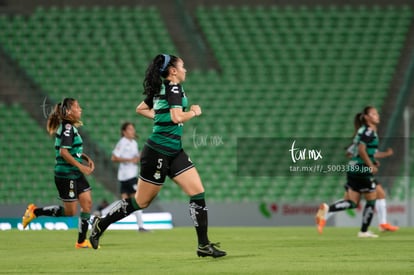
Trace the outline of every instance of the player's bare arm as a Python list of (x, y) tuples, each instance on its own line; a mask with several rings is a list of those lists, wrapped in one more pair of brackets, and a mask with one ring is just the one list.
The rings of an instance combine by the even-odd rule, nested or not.
[(143, 100), (136, 108), (136, 113), (137, 113), (145, 117), (150, 119), (154, 119), (155, 114), (154, 110), (149, 107)]

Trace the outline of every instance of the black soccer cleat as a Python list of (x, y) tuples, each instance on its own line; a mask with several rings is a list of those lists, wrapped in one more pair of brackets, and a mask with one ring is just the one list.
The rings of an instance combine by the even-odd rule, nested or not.
[(205, 257), (209, 256), (215, 258), (226, 256), (227, 254), (226, 252), (218, 249), (215, 247), (220, 247), (219, 243), (210, 243), (204, 246), (199, 246), (197, 250), (197, 255), (200, 257)]
[(96, 216), (95, 217), (92, 223), (92, 227), (89, 240), (90, 242), (90, 243), (94, 249), (98, 249), (99, 247), (99, 239), (102, 234), (101, 230), (99, 227), (99, 223), (101, 219), (100, 217)]

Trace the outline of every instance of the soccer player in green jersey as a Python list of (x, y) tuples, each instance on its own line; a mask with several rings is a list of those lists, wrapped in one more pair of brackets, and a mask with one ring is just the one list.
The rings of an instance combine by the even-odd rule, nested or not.
[[(385, 191), (382, 186), (379, 182), (375, 180), (376, 186), (376, 195), (377, 197), (375, 205), (379, 223), (379, 231), (388, 231), (393, 232), (398, 230), (400, 228), (398, 226), (394, 226), (387, 222), (386, 203), (386, 196)], [(359, 129), (365, 124), (364, 119), (364, 113), (357, 113), (354, 117), (354, 129), (353, 138), (357, 135)], [(375, 161), (375, 165), (379, 166), (379, 162), (377, 159), (387, 158), (393, 155), (393, 151), (390, 147), (385, 151), (376, 151), (374, 155)], [(316, 222), (318, 231), (321, 235), (327, 220), (335, 213), (330, 211), (326, 214), (325, 219), (320, 218), (316, 214)], [(346, 148), (346, 156), (351, 159), (354, 154), (357, 145), (353, 143)], [(348, 187), (345, 183), (345, 191), (343, 200), (339, 200), (335, 203), (343, 203), (349, 200), (348, 191)], [(322, 205), (322, 209), (324, 208)]]
[(109, 225), (125, 217), (134, 211), (148, 207), (161, 189), (167, 175), (189, 196), (189, 209), (196, 231), (198, 239), (197, 255), (202, 257), (210, 256), (215, 258), (225, 256), (226, 252), (219, 250), (217, 244), (210, 242), (207, 234), (208, 224), (204, 188), (199, 175), (193, 163), (183, 149), (181, 138), (183, 130), (183, 124), (187, 121), (202, 114), (200, 106), (192, 105), (188, 110), (188, 101), (181, 83), (185, 81), (186, 70), (182, 59), (172, 55), (160, 54), (155, 57), (147, 69), (144, 81), (144, 93), (147, 97), (136, 107), (136, 113), (154, 121), (153, 130), (141, 152), (141, 166), (137, 192), (134, 198), (123, 199), (103, 218), (95, 217), (93, 224), (90, 239), (92, 246), (96, 249), (99, 245), (99, 239)]
[(376, 186), (376, 181), (374, 176), (378, 171), (378, 167), (375, 155), (378, 151), (378, 145), (379, 141), (377, 133), (377, 128), (380, 122), (380, 117), (376, 108), (367, 105), (361, 113), (363, 124), (358, 130), (354, 138), (352, 151), (347, 173), (347, 199), (338, 201), (329, 206), (323, 202), (316, 215), (316, 222), (320, 228), (317, 229), (321, 231), (326, 221), (328, 212), (336, 212), (356, 208), (363, 194), (367, 202), (363, 211), (363, 217), (361, 229), (358, 233), (358, 237), (365, 238), (375, 238), (379, 236), (367, 230), (374, 214), (375, 202), (377, 197)]
[[(54, 108), (53, 112), (49, 115), (47, 123), (47, 129), (50, 135), (55, 135), (55, 140), (56, 162), (54, 170), (55, 178), (55, 182), (60, 198), (63, 202), (63, 206), (55, 205), (43, 207), (37, 207), (33, 204), (29, 204), (22, 218), (23, 229), (35, 218), (39, 216), (51, 216), (55, 217), (68, 216), (74, 216), (77, 212), (78, 202), (81, 208), (80, 210), (78, 239), (75, 244), (75, 248), (92, 248), (89, 242), (86, 238), (92, 205), (91, 188), (87, 180), (84, 175), (89, 175), (95, 170), (94, 162), (87, 155), (83, 153), (83, 142), (77, 128), (82, 125), (81, 118), (82, 110), (77, 100), (70, 98), (65, 98), (62, 102), (57, 104)], [(86, 161), (87, 165), (82, 164), (82, 161)]]

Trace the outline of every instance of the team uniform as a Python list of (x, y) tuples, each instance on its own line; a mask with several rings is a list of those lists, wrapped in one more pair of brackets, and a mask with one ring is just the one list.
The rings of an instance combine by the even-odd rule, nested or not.
[(70, 123), (63, 120), (56, 133), (55, 140), (55, 148), (56, 162), (54, 170), (55, 176), (55, 183), (58, 190), (60, 199), (69, 202), (78, 200), (78, 195), (91, 189), (91, 188), (87, 180), (77, 167), (73, 166), (66, 162), (60, 154), (60, 148), (67, 149), (74, 159), (80, 163), (82, 162), (83, 142), (77, 128)]
[[(92, 190), (86, 178), (78, 168), (68, 163), (60, 154), (60, 149), (67, 149), (71, 156), (80, 163), (82, 162), (83, 146), (83, 142), (76, 127), (74, 127), (69, 121), (62, 121), (56, 132), (55, 139), (55, 151), (56, 161), (54, 169), (55, 183), (60, 199), (65, 202), (73, 202), (78, 200), (80, 194)], [(26, 227), (30, 221), (37, 217), (42, 216), (60, 217), (65, 216), (65, 208), (59, 205), (53, 205), (42, 207), (37, 207), (33, 204), (30, 203), (22, 219), (23, 227)], [(90, 248), (91, 244), (86, 239), (89, 223), (90, 213), (81, 211), (78, 226), (78, 240), (75, 244), (75, 248)]]
[[(376, 182), (370, 169), (365, 163), (359, 154), (358, 148), (361, 143), (366, 145), (366, 152), (372, 163), (376, 163), (374, 156), (378, 149), (378, 145), (379, 141), (378, 136), (375, 131), (364, 125), (358, 129), (351, 145), (347, 147), (346, 151), (352, 155), (351, 159), (348, 164), (346, 190), (351, 189), (356, 192), (361, 193), (367, 193), (376, 192)], [(357, 204), (349, 199), (342, 199), (330, 205), (323, 203), (320, 206), (316, 214), (315, 219), (317, 226), (318, 232), (322, 233), (324, 227), (329, 214), (340, 211), (357, 208)], [(363, 211), (363, 218), (361, 230), (358, 234), (358, 237), (371, 238), (379, 237), (378, 236), (369, 231), (368, 228), (371, 222), (375, 207), (375, 199), (373, 200), (369, 200), (368, 199)]]
[(174, 84), (167, 80), (165, 80), (162, 85), (160, 93), (153, 97), (147, 97), (144, 101), (149, 107), (154, 109), (155, 113), (153, 131), (145, 144), (141, 154), (141, 165), (140, 178), (145, 181), (158, 185), (162, 185), (167, 175), (172, 178), (195, 166), (194, 165), (182, 148), (182, 143), (181, 139), (183, 131), (183, 124), (177, 124), (172, 121), (170, 113), (170, 108), (182, 108), (184, 112), (188, 105), (188, 101), (184, 91), (180, 84)]
[[(119, 165), (118, 172), (117, 176), (120, 183), (120, 193), (133, 194), (136, 192), (137, 179), (138, 171), (138, 165), (134, 163), (130, 162), (121, 162)], [(115, 156), (120, 158), (131, 159), (139, 156), (138, 144), (135, 140), (131, 140), (123, 136), (118, 142), (115, 147), (112, 153)]]
[[(174, 83), (169, 80), (164, 80), (161, 84), (160, 90), (155, 93), (150, 89), (157, 85), (148, 78), (158, 76), (174, 79), (184, 80), (186, 71), (183, 66), (183, 61), (177, 58), (172, 62), (176, 65), (170, 64), (171, 56), (165, 54), (156, 58), (163, 58), (162, 66), (152, 66), (146, 76), (146, 83), (149, 84), (143, 104), (138, 105), (137, 110), (139, 114), (149, 118), (148, 110), (154, 110), (154, 122), (153, 131), (147, 140), (141, 153), (140, 175), (139, 177), (142, 182), (143, 194), (139, 193), (137, 200), (131, 199), (125, 199), (119, 202), (106, 217), (95, 219), (93, 223), (90, 241), (95, 250), (99, 245), (99, 239), (108, 226), (136, 210), (142, 209), (137, 201), (141, 197), (145, 200), (152, 200), (161, 188), (167, 176), (171, 178), (179, 185), (184, 184), (182, 181), (195, 185), (195, 190), (200, 190), (198, 194), (191, 194), (187, 192), (190, 197), (189, 206), (190, 215), (197, 233), (198, 245), (196, 253), (200, 257), (210, 256), (215, 258), (225, 256), (226, 252), (216, 249), (220, 245), (209, 242), (207, 231), (208, 226), (207, 209), (205, 201), (205, 195), (201, 182), (197, 179), (185, 179), (184, 174), (198, 176), (197, 170), (193, 169), (194, 165), (182, 148), (183, 123), (174, 123), (170, 113), (172, 109), (178, 108), (184, 112), (188, 106), (188, 101), (182, 86), (178, 83)], [(170, 66), (175, 66), (177, 76), (170, 75), (171, 72), (166, 70)], [(176, 177), (183, 173), (183, 179)], [(145, 190), (153, 190), (149, 193)], [(148, 184), (157, 185), (152, 187)]]
[[(135, 194), (137, 189), (138, 173), (138, 165), (134, 163), (130, 162), (120, 162), (118, 169), (118, 174), (117, 176), (120, 183), (120, 193), (130, 195)], [(139, 156), (139, 152), (138, 143), (133, 139), (129, 139), (123, 136), (118, 142), (115, 147), (112, 153), (115, 156), (119, 158), (131, 159)], [(148, 231), (144, 228), (144, 224), (142, 216), (142, 210), (138, 210), (134, 212), (136, 218), (139, 232), (144, 232)], [(102, 210), (102, 215), (106, 215), (111, 208), (111, 204), (110, 206)]]
[(353, 142), (354, 146), (352, 148), (352, 157), (348, 164), (347, 181), (347, 186), (357, 192), (363, 193), (366, 192), (375, 192), (376, 185), (376, 181), (372, 173), (369, 168), (364, 162), (358, 153), (358, 146), (361, 142), (366, 145), (366, 150), (369, 158), (371, 159), (372, 163), (376, 162), (374, 156), (378, 149), (379, 139), (377, 133), (365, 125), (358, 129), (357, 133), (354, 138)]

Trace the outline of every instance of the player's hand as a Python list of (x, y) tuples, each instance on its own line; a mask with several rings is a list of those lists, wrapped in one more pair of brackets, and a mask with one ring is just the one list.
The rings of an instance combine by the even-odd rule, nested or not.
[(391, 148), (386, 148), (388, 149), (384, 152), (388, 155), (386, 156), (392, 156), (393, 154), (393, 149)]
[(139, 157), (135, 157), (130, 160), (131, 163), (135, 163), (135, 164), (139, 162), (140, 160), (140, 158)]
[(84, 164), (79, 168), (82, 173), (86, 175), (90, 175), (94, 171), (95, 167), (94, 161), (87, 155), (86, 154), (82, 154), (82, 158), (86, 163)]
[(90, 172), (93, 172), (95, 168), (94, 160), (93, 162), (90, 158), (89, 160), (88, 163), (89, 169), (90, 167), (92, 171)]
[(200, 116), (202, 113), (201, 107), (198, 105), (193, 105), (190, 107), (190, 111), (196, 112), (195, 113), (196, 116)]
[(370, 170), (373, 175), (376, 175), (374, 174), (378, 173), (378, 167), (374, 165), (372, 166), (370, 166)]
[(83, 173), (81, 174), (87, 175), (91, 175), (94, 170), (94, 164), (90, 165), (92, 164), (88, 163), (88, 166), (84, 165), (81, 165), (79, 168), (79, 170)]

